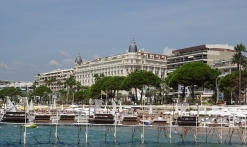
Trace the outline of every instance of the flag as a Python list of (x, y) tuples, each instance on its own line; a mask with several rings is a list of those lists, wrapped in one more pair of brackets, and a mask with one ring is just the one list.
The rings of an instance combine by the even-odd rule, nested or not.
[(101, 94), (104, 95), (106, 95), (106, 93), (102, 90), (101, 89)]

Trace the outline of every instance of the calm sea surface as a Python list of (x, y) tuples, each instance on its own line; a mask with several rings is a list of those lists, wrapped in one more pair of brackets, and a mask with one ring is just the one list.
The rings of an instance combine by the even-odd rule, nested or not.
[[(115, 126), (95, 126), (91, 125), (87, 127), (84, 125), (80, 125), (76, 126), (70, 125), (66, 126), (62, 125), (58, 125), (57, 128), (58, 139), (55, 138), (56, 127), (55, 125), (47, 126), (41, 125), (37, 128), (27, 128), (27, 142), (26, 147), (78, 147), (82, 146), (95, 147), (101, 146), (102, 147), (158, 147), (164, 146), (177, 147), (183, 146), (190, 147), (198, 147), (196, 146), (205, 147), (222, 147), (243, 146), (240, 139), (239, 133), (233, 133), (231, 141), (231, 144), (229, 144), (229, 139), (226, 139), (229, 131), (225, 130), (223, 133), (223, 137), (222, 144), (219, 143), (219, 130), (201, 129), (198, 132), (198, 142), (199, 143), (195, 144), (194, 132), (193, 129), (189, 130), (187, 134), (183, 134), (183, 128), (172, 128), (171, 134), (172, 136), (172, 144), (169, 143), (170, 139), (169, 140), (170, 128), (160, 130), (156, 127), (145, 127), (144, 131), (145, 137), (145, 141), (142, 145), (141, 139), (141, 135), (143, 131), (143, 127), (119, 126), (116, 127), (116, 143), (114, 142), (114, 138)], [(24, 146), (23, 141), (23, 136), (24, 128), (19, 124), (0, 124), (0, 147), (15, 147)], [(85, 134), (86, 132), (86, 128), (88, 128), (88, 144), (86, 144), (86, 139)], [(181, 133), (183, 136), (181, 139)]]

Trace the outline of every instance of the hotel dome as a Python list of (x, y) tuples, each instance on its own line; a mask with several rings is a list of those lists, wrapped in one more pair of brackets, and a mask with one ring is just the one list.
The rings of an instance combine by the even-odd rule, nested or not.
[(128, 52), (137, 52), (137, 48), (136, 44), (134, 40), (134, 37), (133, 39), (130, 45), (129, 44), (129, 48)]
[(76, 64), (80, 65), (82, 62), (82, 60), (80, 55), (79, 52), (75, 60), (75, 64)]

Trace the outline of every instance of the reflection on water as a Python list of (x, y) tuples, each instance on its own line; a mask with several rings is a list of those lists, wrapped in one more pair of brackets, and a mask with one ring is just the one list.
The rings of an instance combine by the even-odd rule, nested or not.
[[(226, 144), (224, 139), (223, 144), (219, 144), (217, 130), (210, 130), (214, 133), (209, 134), (206, 140), (206, 133), (210, 131), (209, 129), (202, 129), (198, 130), (198, 144), (195, 143), (195, 129), (190, 129), (185, 135), (182, 128), (170, 128), (165, 128), (167, 129), (147, 126), (144, 130), (145, 143), (143, 145), (141, 142), (141, 136), (143, 132), (143, 127), (121, 126), (116, 126), (116, 144), (114, 141), (114, 135), (115, 129), (114, 125), (112, 126), (105, 126), (97, 125), (99, 126), (89, 125), (87, 128), (86, 125), (77, 125), (79, 126), (70, 125), (66, 126), (62, 125), (57, 125), (57, 129), (58, 139), (55, 138), (56, 129), (56, 125), (39, 125), (39, 128), (27, 128), (26, 138), (27, 142), (27, 146), (43, 147), (46, 146), (60, 147), (77, 146), (95, 146), (110, 147), (108, 146), (117, 147), (140, 147), (138, 146), (146, 147), (173, 146), (171, 147), (182, 146), (189, 146), (193, 147), (200, 146), (204, 147), (219, 146), (223, 147), (226, 146), (231, 146), (226, 139)], [(19, 124), (0, 124), (0, 146), (23, 146), (23, 137), (24, 127)], [(232, 138), (232, 145), (237, 146), (241, 146), (241, 141), (237, 135), (233, 133)], [(88, 143), (86, 143), (86, 129), (88, 129)], [(227, 137), (227, 130), (225, 130), (223, 134), (223, 138)], [(169, 138), (171, 132), (172, 139)], [(172, 142), (170, 145), (170, 140)]]

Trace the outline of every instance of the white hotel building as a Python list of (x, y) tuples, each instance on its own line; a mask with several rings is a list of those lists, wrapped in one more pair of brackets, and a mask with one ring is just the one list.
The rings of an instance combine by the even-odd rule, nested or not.
[[(105, 57), (86, 61), (82, 61), (82, 59), (79, 53), (75, 60), (75, 64), (73, 69), (56, 70), (51, 72), (38, 74), (36, 77), (37, 86), (46, 85), (54, 91), (57, 91), (65, 87), (62, 85), (58, 85), (54, 83), (47, 85), (45, 81), (50, 79), (53, 77), (62, 82), (62, 83), (66, 81), (70, 76), (74, 76), (75, 80), (79, 82), (84, 86), (90, 86), (94, 84), (95, 80), (94, 76), (95, 74), (107, 76), (126, 76), (132, 72), (136, 70), (143, 70), (152, 72), (161, 78), (165, 79), (169, 73), (173, 71), (183, 64), (190, 62), (196, 61), (200, 61), (205, 63), (212, 67), (217, 68), (221, 71), (222, 75), (228, 74), (235, 70), (236, 70), (236, 66), (228, 63), (234, 53), (234, 46), (215, 44), (217, 45), (202, 45), (191, 47), (181, 49), (173, 50), (171, 56), (164, 55), (145, 52), (138, 50), (135, 42), (133, 38), (131, 43), (127, 52), (122, 54)], [(214, 92), (212, 90), (200, 87), (195, 87), (195, 94), (202, 95), (206, 98), (211, 97)], [(168, 94), (173, 98), (177, 98), (178, 94), (177, 90), (173, 90)]]
[(99, 58), (87, 61), (82, 61), (82, 60), (79, 54), (78, 55), (75, 61), (74, 73), (75, 79), (75, 80), (80, 82), (82, 86), (83, 85), (86, 86), (90, 86), (95, 83), (95, 80), (94, 75), (96, 74), (100, 75), (102, 74), (105, 76), (126, 76), (132, 72), (136, 70), (141, 70), (150, 71), (157, 75), (158, 76), (163, 79), (167, 76), (167, 55), (155, 54), (141, 51), (140, 49), (138, 52), (137, 47), (134, 38), (129, 46), (128, 52), (127, 52), (123, 54), (110, 56), (102, 58)]

